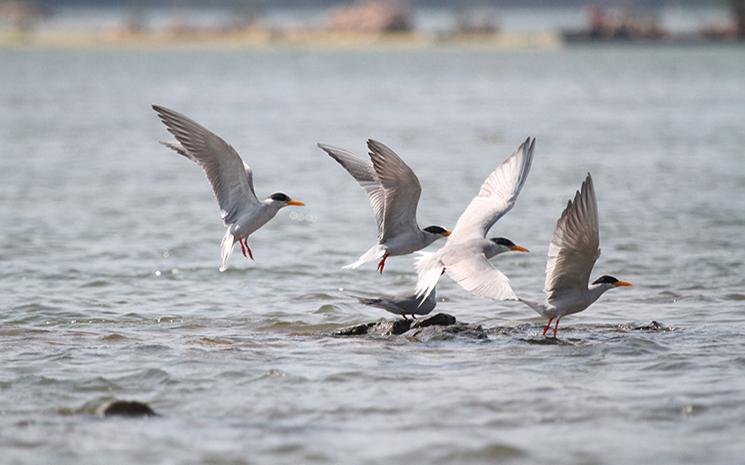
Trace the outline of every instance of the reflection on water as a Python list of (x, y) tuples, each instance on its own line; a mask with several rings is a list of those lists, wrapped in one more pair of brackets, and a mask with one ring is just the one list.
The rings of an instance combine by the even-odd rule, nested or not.
[[(519, 463), (735, 463), (742, 457), (744, 342), (742, 306), (745, 157), (745, 62), (736, 48), (599, 49), (548, 52), (170, 52), (0, 52), (0, 148), (0, 223), (0, 310), (0, 447), (7, 463), (98, 463), (103, 456), (115, 463), (333, 463), (488, 463), (496, 460)], [(413, 287), (412, 257), (391, 258), (382, 277), (372, 267), (352, 272), (339, 270), (375, 241), (375, 223), (364, 192), (314, 145), (320, 141), (364, 151), (364, 139), (375, 136), (400, 152), (422, 179), (420, 223), (452, 225), (487, 173), (526, 136), (537, 136), (536, 161), (517, 207), (493, 229), (534, 251), (497, 259), (518, 292), (535, 298), (542, 288), (546, 249), (555, 220), (588, 171), (592, 172), (599, 198), (602, 250), (595, 273), (623, 275), (637, 286), (609, 293), (587, 311), (562, 321), (559, 342), (539, 337), (543, 322), (521, 305), (478, 300), (444, 278), (437, 309), (487, 329), (486, 342), (462, 337), (421, 342), (402, 338), (336, 338), (334, 329), (390, 316), (357, 303), (355, 295), (393, 294)], [(210, 190), (200, 170), (156, 143), (167, 136), (149, 106), (157, 102), (192, 116), (226, 138), (254, 168), (257, 194), (291, 190), (308, 203), (305, 211), (282, 213), (251, 239), (256, 263), (234, 255), (229, 272), (217, 273), (222, 225)], [(106, 421), (92, 416), (96, 406), (115, 397), (149, 402), (163, 417), (142, 421)], [(664, 330), (642, 328), (653, 320), (663, 323)]]

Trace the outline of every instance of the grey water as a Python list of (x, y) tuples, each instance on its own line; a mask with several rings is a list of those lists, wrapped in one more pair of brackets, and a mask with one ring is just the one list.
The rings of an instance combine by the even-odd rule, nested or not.
[[(0, 462), (7, 464), (82, 464), (541, 463), (568, 464), (685, 463), (741, 464), (745, 446), (745, 56), (737, 47), (602, 47), (541, 51), (308, 51), (128, 51), (124, 50), (0, 51)], [(365, 152), (365, 138), (373, 137), (391, 146), (414, 168), (423, 186), (418, 222), (451, 227), (488, 173), (529, 135), (537, 138), (535, 163), (516, 207), (491, 230), (533, 251), (494, 259), (520, 295), (540, 297), (547, 248), (554, 222), (589, 170), (599, 197), (602, 254), (592, 275), (610, 274), (634, 282), (634, 287), (610, 291), (585, 312), (562, 319), (558, 344), (548, 343), (540, 336), (543, 321), (520, 303), (479, 300), (443, 277), (436, 309), (487, 329), (488, 340), (331, 337), (336, 328), (396, 316), (358, 304), (355, 297), (399, 293), (414, 287), (413, 257), (393, 257), (380, 277), (373, 264), (357, 271), (340, 270), (375, 242), (375, 223), (363, 190), (314, 144), (324, 142)], [(259, 196), (281, 191), (307, 202), (305, 208), (287, 208), (251, 239), (255, 263), (235, 253), (228, 272), (218, 273), (222, 224), (209, 185), (198, 167), (156, 143), (169, 137), (149, 106), (155, 102), (188, 114), (229, 141), (253, 168)], [(134, 421), (96, 417), (96, 406), (113, 398), (147, 401), (162, 416)], [(662, 330), (633, 329), (655, 320)]]

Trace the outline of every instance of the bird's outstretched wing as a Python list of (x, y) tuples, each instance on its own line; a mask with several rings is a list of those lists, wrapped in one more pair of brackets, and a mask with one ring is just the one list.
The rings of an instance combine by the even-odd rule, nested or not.
[(201, 166), (205, 172), (211, 185), (221, 210), (221, 216), (226, 225), (233, 223), (245, 209), (256, 207), (260, 203), (254, 192), (252, 169), (244, 163), (236, 151), (224, 140), (201, 125), (182, 114), (161, 106), (152, 106), (169, 131), (173, 134), (178, 143), (168, 142), (164, 144), (178, 153), (192, 160)]
[(476, 295), (482, 297), (497, 300), (516, 300), (517, 298), (506, 276), (492, 265), (482, 253), (457, 262), (446, 267), (446, 273), (463, 288)]
[(592, 179), (589, 173), (573, 200), (570, 201), (557, 222), (549, 247), (544, 290), (548, 302), (560, 300), (562, 296), (586, 291), (593, 266), (600, 255), (599, 242), (598, 211), (597, 202)]
[(421, 193), (421, 187), (418, 179), (412, 170), (395, 152), (385, 145), (370, 138), (367, 143), (371, 160), (377, 178), (383, 187), (385, 200), (385, 205), (382, 235), (378, 238), (380, 242), (385, 242), (386, 238), (407, 232), (417, 232), (419, 228), (416, 219), (416, 214), (418, 203)]
[(347, 150), (319, 143), (318, 147), (325, 151), (328, 155), (338, 162), (360, 185), (366, 191), (374, 213), (375, 214), (378, 230), (378, 238), (382, 238), (385, 204), (385, 196), (383, 187), (377, 178), (372, 163), (360, 159), (351, 152)]
[(482, 185), (478, 194), (471, 202), (459, 218), (448, 239), (449, 244), (480, 238), (485, 238), (488, 231), (499, 219), (512, 209), (529, 173), (533, 158), (535, 139), (528, 138), (521, 144), (517, 150), (507, 158), (490, 174)]

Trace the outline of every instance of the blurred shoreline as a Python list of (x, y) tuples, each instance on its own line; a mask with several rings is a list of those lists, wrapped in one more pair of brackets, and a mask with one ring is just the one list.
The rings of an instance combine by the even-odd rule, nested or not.
[(328, 9), (269, 9), (265, 10), (213, 8), (70, 8), (55, 11), (32, 8), (33, 2), (5, 2), (0, 10), (0, 49), (196, 49), (270, 49), (391, 50), (448, 49), (457, 48), (498, 50), (527, 49), (552, 50), (575, 44), (626, 44), (699, 45), (742, 42), (726, 8), (675, 9), (643, 10), (628, 8), (523, 8), (421, 9), (414, 11), (400, 4), (373, 0), (364, 0)]

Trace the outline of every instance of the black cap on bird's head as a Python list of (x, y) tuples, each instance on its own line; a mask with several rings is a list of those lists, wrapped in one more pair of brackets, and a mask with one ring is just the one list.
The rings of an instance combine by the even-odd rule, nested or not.
[(426, 232), (439, 235), (446, 237), (450, 235), (451, 231), (447, 230), (447, 229), (440, 226), (432, 225), (434, 226), (429, 226), (423, 229)]
[(514, 244), (511, 240), (501, 237), (488, 239), (492, 242), (498, 245), (500, 245), (510, 250), (517, 251), (526, 252), (530, 252), (527, 248)]
[(274, 201), (279, 202), (283, 202), (288, 205), (301, 206), (306, 205), (302, 201), (294, 199), (283, 193), (273, 193), (269, 198)]
[(618, 287), (619, 286), (630, 286), (633, 285), (629, 282), (620, 280), (612, 276), (608, 275), (603, 275), (593, 282), (592, 284), (607, 284)]

